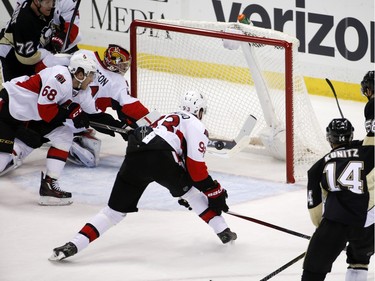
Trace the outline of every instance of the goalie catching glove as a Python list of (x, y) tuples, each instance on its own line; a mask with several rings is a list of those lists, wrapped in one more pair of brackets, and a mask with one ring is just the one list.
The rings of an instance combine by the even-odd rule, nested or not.
[(226, 198), (228, 198), (228, 196), (227, 191), (223, 188), (221, 187), (220, 183), (215, 180), (214, 182), (214, 186), (210, 188), (209, 188), (205, 191), (204, 192), (208, 199), (208, 207), (219, 215), (221, 215), (222, 211), (227, 212), (228, 212), (229, 208), (226, 203)]

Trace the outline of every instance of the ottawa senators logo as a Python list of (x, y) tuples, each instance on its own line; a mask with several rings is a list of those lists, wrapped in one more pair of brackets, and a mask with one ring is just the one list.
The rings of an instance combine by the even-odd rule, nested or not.
[(62, 84), (66, 81), (65, 77), (61, 74), (57, 74), (55, 77), (57, 81), (61, 84)]

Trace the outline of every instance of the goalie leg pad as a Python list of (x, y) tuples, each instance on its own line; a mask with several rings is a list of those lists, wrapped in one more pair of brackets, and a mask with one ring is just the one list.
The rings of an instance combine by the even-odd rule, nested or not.
[(92, 134), (87, 135), (75, 136), (69, 153), (68, 160), (73, 163), (78, 165), (82, 165), (88, 167), (94, 167), (98, 166), (99, 162), (99, 157), (101, 144), (101, 140), (97, 139)]
[(93, 154), (95, 158), (95, 161), (97, 167), (99, 161), (99, 157), (101, 145), (101, 140), (97, 138), (94, 136), (95, 132), (91, 132), (91, 130), (89, 133), (85, 134), (81, 137), (81, 142), (83, 147), (85, 147), (90, 150)]
[(69, 152), (68, 161), (74, 164), (82, 166), (82, 165), (88, 167), (94, 167), (96, 166), (95, 162), (95, 156), (88, 150), (82, 147), (76, 142), (74, 141)]

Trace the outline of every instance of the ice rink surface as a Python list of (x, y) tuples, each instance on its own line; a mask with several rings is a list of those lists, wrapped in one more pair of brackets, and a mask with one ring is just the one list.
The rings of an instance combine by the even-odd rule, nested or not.
[[(237, 232), (238, 238), (234, 244), (223, 246), (212, 230), (193, 213), (178, 205), (165, 189), (157, 185), (150, 185), (140, 203), (140, 212), (129, 215), (119, 224), (112, 228), (83, 251), (71, 258), (59, 263), (53, 263), (48, 260), (53, 248), (62, 245), (73, 237), (89, 219), (105, 206), (116, 174), (122, 161), (126, 146), (121, 137), (113, 137), (97, 134), (103, 140), (100, 166), (92, 169), (67, 164), (60, 181), (62, 189), (73, 192), (74, 204), (62, 207), (42, 207), (37, 204), (40, 179), (40, 172), (44, 170), (46, 147), (35, 151), (26, 159), (23, 166), (0, 179), (0, 281), (64, 281), (68, 280), (113, 281), (121, 280), (138, 281), (226, 281), (259, 280), (306, 251), (308, 240), (255, 223), (225, 214), (227, 222), (233, 231)], [(266, 156), (251, 154), (244, 151), (227, 160), (207, 154), (207, 165), (213, 176), (229, 191), (228, 201), (231, 211), (311, 236), (314, 230), (306, 206), (306, 184), (303, 180), (293, 184), (285, 184), (285, 164)], [(365, 136), (363, 111), (364, 103), (349, 101), (339, 101), (345, 116), (351, 120), (355, 128), (355, 139), (361, 139)], [(323, 131), (331, 119), (340, 117), (334, 99), (312, 96), (311, 99)], [(303, 260), (299, 261), (273, 277), (271, 280), (287, 281), (300, 280)], [(334, 264), (332, 273), (327, 276), (327, 281), (344, 281), (346, 268), (344, 251)], [(370, 269), (369, 280), (374, 280), (374, 271)], [(373, 270), (373, 260), (369, 266)]]

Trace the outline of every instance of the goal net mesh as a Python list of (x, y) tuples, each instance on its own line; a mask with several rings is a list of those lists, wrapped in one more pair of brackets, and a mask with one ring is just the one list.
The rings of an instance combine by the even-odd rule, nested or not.
[(138, 26), (130, 39), (136, 42), (136, 65), (131, 66), (136, 68), (136, 95), (150, 110), (155, 109), (162, 113), (177, 111), (180, 95), (189, 90), (196, 90), (203, 93), (207, 101), (207, 113), (203, 119), (211, 138), (232, 140), (239, 134), (243, 124), (250, 114), (257, 118), (256, 126), (252, 132), (248, 148), (251, 152), (270, 154), (276, 158), (285, 160), (285, 135), (292, 134), (294, 139), (292, 164), (295, 179), (304, 179), (308, 168), (329, 149), (312, 107), (298, 64), (298, 39), (283, 33), (238, 23), (201, 22), (160, 20), (155, 22), (199, 29), (243, 34), (251, 36), (281, 40), (289, 42), (293, 44), (292, 61), (292, 76), (293, 102), (292, 106), (293, 130), (286, 132), (285, 75), (285, 51), (283, 47), (231, 40), (174, 31)]

